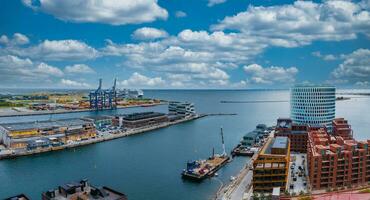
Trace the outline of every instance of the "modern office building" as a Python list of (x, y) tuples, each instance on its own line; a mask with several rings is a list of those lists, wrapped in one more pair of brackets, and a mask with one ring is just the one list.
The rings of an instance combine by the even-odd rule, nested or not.
[(0, 124), (0, 135), (2, 138), (2, 142), (6, 147), (11, 148), (34, 148), (52, 146), (50, 145), (65, 143), (69, 141), (75, 141), (87, 139), (91, 138), (96, 136), (96, 130), (94, 126), (91, 122), (81, 119), (76, 118), (74, 119), (51, 120), (47, 121), (24, 122), (16, 123), (8, 123)]
[(187, 117), (194, 116), (195, 114), (195, 110), (194, 105), (193, 103), (185, 102), (180, 102), (173, 101), (169, 102), (169, 108), (168, 106), (169, 111), (169, 115), (175, 115), (183, 117)]
[(290, 150), (294, 152), (306, 153), (307, 149), (307, 133), (310, 127), (308, 125), (292, 123), (294, 122), (289, 118), (280, 118), (277, 120), (277, 124), (275, 130), (274, 136), (285, 136), (289, 138), (290, 140)]
[(307, 155), (309, 178), (310, 184), (313, 190), (325, 189), (329, 188), (332, 189), (345, 187), (354, 187), (368, 184), (370, 180), (370, 149), (369, 151), (370, 140), (364, 141), (357, 141), (353, 139), (343, 139), (345, 138), (349, 138), (350, 136), (343, 137), (338, 135), (336, 136), (330, 134), (324, 129), (320, 129), (316, 130), (312, 130), (308, 132), (308, 146)]
[(287, 183), (290, 158), (290, 142), (288, 137), (276, 137), (274, 138), (270, 137), (259, 152), (257, 157), (253, 164), (253, 178), (252, 183), (254, 192), (264, 192), (272, 193), (274, 187), (280, 187), (280, 191), (285, 191)]
[(125, 115), (121, 115), (117, 116), (113, 119), (113, 125), (131, 129), (134, 128), (148, 127), (159, 124), (164, 123), (169, 121), (169, 120), (166, 114), (162, 113), (154, 112), (142, 112), (140, 113), (134, 113)]
[(290, 104), (291, 118), (295, 124), (306, 124), (312, 126), (326, 126), (329, 132), (333, 131), (332, 130), (332, 122), (335, 117), (335, 99), (336, 101), (335, 93), (336, 89), (332, 86), (322, 85), (295, 85), (291, 90)]

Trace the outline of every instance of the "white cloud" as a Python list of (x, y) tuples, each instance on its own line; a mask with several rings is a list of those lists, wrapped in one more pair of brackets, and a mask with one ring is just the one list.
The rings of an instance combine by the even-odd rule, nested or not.
[(334, 55), (331, 54), (323, 55), (320, 53), (322, 52), (316, 51), (311, 53), (313, 54), (312, 55), (316, 57), (320, 58), (326, 61), (331, 61), (339, 59)]
[(5, 52), (17, 55), (17, 56), (28, 57), (35, 59), (46, 60), (58, 61), (63, 60), (84, 60), (93, 59), (98, 56), (98, 51), (92, 47), (83, 42), (76, 40), (46, 40), (41, 43), (37, 45), (28, 47), (27, 48), (11, 47), (4, 49)]
[(37, 73), (44, 74), (52, 76), (57, 76), (59, 77), (64, 75), (64, 74), (59, 68), (51, 66), (45, 63), (42, 62), (36, 67), (35, 72)]
[(165, 82), (161, 77), (153, 77), (153, 78), (145, 76), (137, 72), (134, 72), (129, 79), (119, 82), (119, 85), (126, 87), (157, 87), (164, 86)]
[(360, 3), (356, 3), (348, 1), (340, 1), (334, 0), (332, 1), (325, 1), (322, 3), (316, 3), (309, 1), (297, 1), (290, 5), (279, 5), (266, 7), (260, 6), (249, 6), (247, 10), (239, 13), (234, 16), (224, 18), (220, 23), (212, 26), (212, 30), (234, 30), (239, 32), (246, 37), (255, 37), (269, 45), (287, 47), (295, 47), (309, 44), (313, 41), (317, 40), (332, 41), (338, 41), (352, 39), (356, 38), (359, 33), (365, 34), (369, 35), (370, 29), (370, 14), (368, 8), (364, 6)]
[(370, 87), (370, 82), (368, 81), (359, 81), (355, 83), (356, 86), (363, 87)]
[(90, 85), (84, 82), (80, 82), (72, 80), (66, 79), (61, 79), (60, 84), (65, 87), (69, 87), (82, 88), (86, 88), (90, 87)]
[(65, 68), (65, 72), (75, 74), (88, 74), (95, 73), (95, 71), (87, 65), (85, 64), (73, 64), (75, 65), (66, 66)]
[(176, 17), (179, 18), (183, 18), (187, 16), (187, 14), (185, 12), (181, 11), (176, 11), (175, 14)]
[(166, 10), (158, 5), (157, 0), (137, 0), (133, 1), (129, 0), (120, 1), (110, 0), (99, 1), (93, 0), (65, 0), (61, 1), (47, 0), (39, 0), (38, 5), (34, 4), (32, 0), (23, 0), (23, 2), (26, 6), (30, 7), (36, 11), (39, 11), (50, 14), (61, 20), (76, 22), (83, 22), (100, 23), (116, 25), (135, 24), (154, 21), (158, 19), (167, 19), (168, 13)]
[(29, 41), (28, 37), (20, 33), (15, 33), (13, 36), (13, 42), (17, 45), (21, 45), (28, 44), (29, 42)]
[(208, 2), (207, 6), (210, 7), (211, 7), (217, 4), (221, 4), (226, 2), (226, 0), (208, 0)]
[(9, 43), (9, 40), (7, 36), (6, 35), (2, 35), (0, 38), (0, 44), (5, 45)]
[(132, 35), (132, 36), (134, 39), (145, 40), (149, 40), (161, 38), (165, 38), (168, 37), (168, 33), (165, 31), (161, 29), (159, 29), (148, 27), (144, 27), (136, 30), (134, 32)]
[(339, 81), (337, 80), (343, 81), (346, 83), (350, 83), (364, 86), (370, 79), (370, 50), (368, 49), (359, 49), (347, 55), (343, 55), (344, 59), (343, 63), (340, 64), (331, 74), (333, 80), (331, 81)]
[(63, 72), (59, 68), (49, 65), (45, 63), (33, 63), (29, 58), (24, 59), (11, 55), (0, 56), (0, 79), (3, 85), (15, 84), (32, 83), (43, 83), (49, 81), (53, 78), (63, 76)]
[(4, 35), (3, 34), (0, 38), (0, 44), (5, 45), (9, 45), (13, 46), (20, 45), (24, 45), (29, 43), (29, 38), (26, 36), (20, 33), (14, 33), (12, 38), (8, 38), (8, 36)]
[(274, 66), (269, 67), (265, 67), (265, 68), (257, 64), (252, 64), (250, 65), (244, 66), (244, 70), (249, 76), (250, 74), (250, 80), (248, 81), (258, 84), (264, 84), (283, 83), (281, 84), (287, 83), (291, 83), (295, 81), (295, 76), (298, 72), (298, 69), (295, 67), (291, 67), (287, 68)]

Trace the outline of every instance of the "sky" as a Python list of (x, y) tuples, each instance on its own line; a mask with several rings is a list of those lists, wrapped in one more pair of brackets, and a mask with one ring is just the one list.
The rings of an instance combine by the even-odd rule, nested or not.
[(370, 88), (370, 0), (354, 1), (339, 1), (335, 0), (319, 1), (251, 0), (72, 0), (1, 0), (0, 5), (0, 88), (96, 88), (99, 78), (103, 78), (103, 87), (111, 87), (115, 77), (120, 88), (164, 89), (243, 89), (266, 88), (288, 88), (294, 84), (306, 83), (335, 85), (340, 88)]

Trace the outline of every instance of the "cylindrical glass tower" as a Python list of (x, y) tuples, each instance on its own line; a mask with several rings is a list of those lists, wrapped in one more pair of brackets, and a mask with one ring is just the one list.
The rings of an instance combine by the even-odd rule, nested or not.
[(331, 86), (321, 85), (297, 85), (291, 88), (290, 106), (291, 112), (291, 118), (294, 123), (301, 124), (307, 124), (313, 126), (318, 126), (325, 125), (330, 133), (332, 130), (332, 122), (335, 117), (335, 99), (336, 101), (335, 92), (335, 87)]

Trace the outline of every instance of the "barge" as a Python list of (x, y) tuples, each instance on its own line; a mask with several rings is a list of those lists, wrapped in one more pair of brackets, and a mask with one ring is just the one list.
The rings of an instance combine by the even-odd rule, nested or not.
[(254, 155), (255, 151), (251, 148), (244, 146), (240, 144), (239, 144), (232, 150), (231, 154), (233, 157), (236, 156), (248, 156), (250, 157)]
[(196, 181), (200, 181), (208, 177), (210, 177), (214, 176), (217, 171), (226, 164), (230, 159), (230, 157), (226, 154), (224, 141), (222, 127), (221, 129), (221, 133), (223, 149), (223, 153), (221, 155), (217, 154), (214, 153), (214, 148), (213, 151), (212, 156), (205, 160), (200, 160), (192, 161), (187, 163), (187, 168), (183, 170), (181, 174), (183, 179), (188, 179)]

